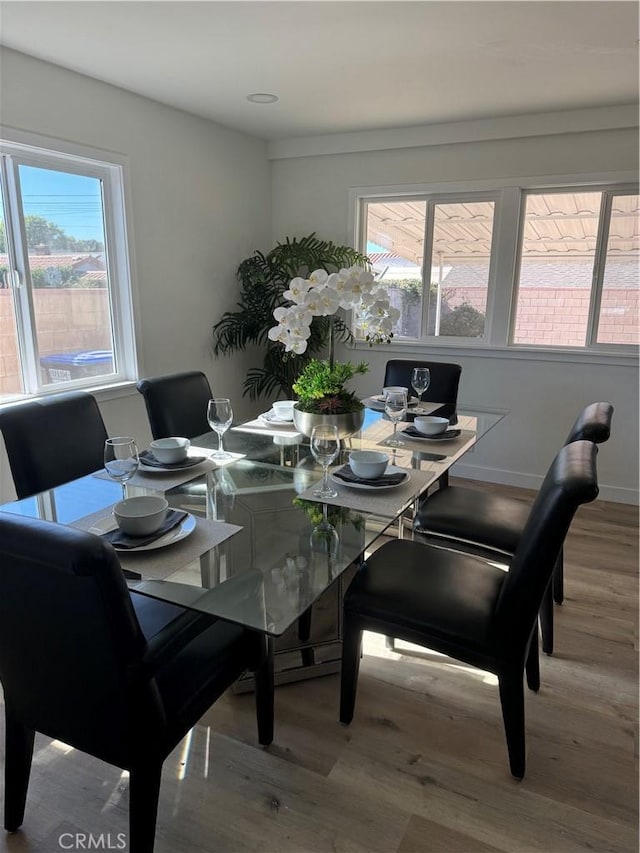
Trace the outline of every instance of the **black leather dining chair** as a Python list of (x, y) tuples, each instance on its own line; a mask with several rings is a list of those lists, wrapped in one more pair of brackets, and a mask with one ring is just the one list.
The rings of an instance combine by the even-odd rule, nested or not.
[(458, 391), (462, 368), (460, 364), (430, 361), (417, 361), (405, 359), (393, 359), (386, 362), (383, 387), (392, 386), (407, 387), (411, 394), (411, 376), (414, 367), (424, 367), (430, 370), (430, 383), (428, 388), (422, 396), (422, 400), (426, 402), (439, 402), (444, 404), (431, 414), (449, 418), (452, 423), (457, 423), (456, 414)]
[(227, 688), (246, 670), (254, 670), (259, 742), (267, 746), (273, 738), (273, 666), (265, 637), (213, 617), (197, 620), (178, 621), (149, 637), (142, 623), (162, 622), (164, 603), (129, 593), (115, 551), (95, 535), (52, 523), (5, 514), (0, 517), (0, 675), (5, 697), (6, 734), (4, 826), (14, 832), (24, 821), (35, 731), (130, 772), (129, 849), (132, 853), (150, 853), (153, 849), (163, 760)]
[(101, 469), (104, 464), (104, 448), (107, 432), (95, 398), (87, 392), (72, 392), (39, 399), (9, 407), (0, 412), (0, 426), (17, 495), (21, 499)]
[[(449, 486), (431, 494), (420, 504), (414, 520), (414, 530), (424, 536), (428, 541), (475, 552), (496, 551), (510, 558), (515, 551), (528, 517), (530, 506), (526, 502), (460, 486)], [(565, 445), (578, 440), (588, 440), (599, 444), (607, 441), (610, 436), (613, 407), (609, 402), (596, 402), (586, 406), (572, 426), (565, 441)], [(543, 651), (548, 654), (553, 654), (554, 637), (553, 599), (562, 604), (564, 583), (563, 552), (561, 547), (550, 587), (544, 598), (540, 614)]]
[(152, 378), (141, 379), (136, 386), (144, 398), (151, 431), (154, 439), (176, 436), (191, 438), (205, 434), (211, 430), (207, 420), (207, 404), (213, 396), (208, 379), (204, 373), (199, 371), (191, 371)]
[(340, 711), (340, 722), (351, 723), (354, 712), (363, 629), (389, 635), (439, 652), (483, 670), (497, 674), (511, 772), (517, 779), (525, 775), (525, 729), (523, 677), (526, 671), (528, 687), (536, 692), (540, 684), (537, 633), (537, 615), (561, 545), (575, 513), (580, 504), (594, 500), (598, 493), (596, 465), (597, 445), (588, 441), (578, 441), (563, 447), (552, 464), (532, 508), (507, 572), (475, 555), (433, 546), (420, 541), (394, 540), (378, 548), (356, 575), (345, 595)]
[[(17, 405), (0, 412), (0, 423), (18, 498), (22, 499), (50, 489), (103, 468), (104, 460), (104, 444), (107, 432), (95, 398), (86, 392), (71, 392)], [(149, 641), (158, 642), (160, 638), (170, 633), (176, 636), (200, 630), (211, 620), (206, 615), (164, 602), (155, 601), (132, 591), (131, 601), (144, 635)], [(131, 572), (125, 571), (123, 576), (131, 576)]]

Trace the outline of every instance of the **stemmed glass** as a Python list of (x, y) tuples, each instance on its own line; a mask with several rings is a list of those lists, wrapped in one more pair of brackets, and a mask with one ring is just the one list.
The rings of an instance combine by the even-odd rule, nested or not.
[(421, 367), (414, 367), (412, 372), (411, 381), (412, 387), (418, 396), (419, 403), (422, 401), (422, 394), (428, 389), (430, 382), (430, 372), (429, 368)]
[(318, 571), (322, 575), (322, 569), (326, 568), (328, 581), (333, 579), (340, 548), (340, 538), (335, 526), (328, 521), (328, 505), (323, 503), (323, 520), (314, 526), (310, 536), (310, 550), (314, 579), (318, 582), (324, 579), (315, 576)]
[(223, 447), (223, 435), (230, 426), (233, 420), (233, 412), (229, 398), (214, 398), (209, 401), (207, 411), (207, 419), (210, 426), (218, 435), (218, 449), (210, 458), (215, 461), (224, 461), (232, 458), (231, 454), (226, 452)]
[(337, 426), (328, 424), (321, 424), (313, 427), (310, 442), (311, 453), (318, 464), (322, 465), (323, 473), (323, 479), (319, 488), (312, 493), (314, 497), (325, 499), (336, 497), (338, 493), (328, 483), (328, 468), (338, 455), (340, 448), (340, 443)]
[(397, 426), (399, 421), (405, 416), (407, 408), (407, 393), (404, 389), (403, 391), (387, 391), (385, 399), (385, 412), (394, 425), (392, 437), (385, 442), (388, 446), (397, 447), (404, 446), (404, 442), (397, 438)]
[(136, 473), (139, 463), (138, 450), (134, 438), (121, 436), (109, 438), (105, 441), (104, 456), (105, 468), (109, 476), (114, 480), (121, 483), (123, 500), (126, 498), (126, 484)]

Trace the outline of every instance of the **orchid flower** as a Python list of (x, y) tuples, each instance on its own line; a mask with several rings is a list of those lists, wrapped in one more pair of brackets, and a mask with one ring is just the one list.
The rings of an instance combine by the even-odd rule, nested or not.
[(329, 274), (323, 269), (313, 271), (307, 279), (297, 277), (291, 280), (289, 287), (282, 296), (293, 304), (276, 308), (273, 312), (277, 325), (268, 331), (269, 339), (283, 344), (286, 352), (305, 353), (311, 332), (311, 324), (314, 317), (335, 315), (339, 308), (354, 311), (354, 322), (363, 332), (370, 343), (388, 342), (393, 337), (393, 327), (400, 315), (399, 310), (391, 307), (386, 289), (377, 281), (371, 272), (357, 265)]

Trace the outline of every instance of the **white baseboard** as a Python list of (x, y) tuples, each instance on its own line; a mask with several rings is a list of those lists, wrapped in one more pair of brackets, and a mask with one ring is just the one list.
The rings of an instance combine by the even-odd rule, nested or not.
[[(452, 476), (474, 480), (512, 486), (537, 491), (543, 483), (543, 476), (502, 469), (490, 468), (460, 463), (456, 463), (451, 470)], [(634, 505), (640, 505), (639, 493), (631, 489), (599, 483), (599, 498), (606, 501)]]

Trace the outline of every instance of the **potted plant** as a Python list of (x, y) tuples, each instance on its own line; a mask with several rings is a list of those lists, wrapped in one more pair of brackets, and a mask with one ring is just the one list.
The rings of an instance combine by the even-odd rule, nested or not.
[(316, 269), (328, 273), (356, 264), (366, 265), (366, 257), (350, 247), (337, 245), (330, 241), (319, 239), (314, 233), (302, 238), (287, 239), (266, 254), (258, 251), (241, 263), (236, 274), (241, 283), (241, 295), (235, 311), (225, 312), (213, 328), (213, 351), (215, 355), (231, 354), (253, 345), (262, 346), (264, 353), (262, 365), (250, 369), (243, 385), (243, 394), (253, 399), (269, 394), (289, 398), (293, 396), (292, 386), (301, 370), (312, 357), (326, 349), (330, 335), (346, 341), (351, 339), (350, 330), (341, 317), (317, 316), (311, 324), (306, 352), (295, 359), (284, 357), (280, 343), (267, 338), (269, 330), (273, 325), (273, 311), (282, 304), (291, 280), (298, 276), (307, 276)]
[(363, 405), (344, 386), (356, 373), (364, 373), (368, 368), (367, 364), (335, 363), (333, 349), (333, 323), (338, 320), (345, 325), (337, 313), (340, 309), (352, 309), (354, 325), (362, 330), (362, 334), (369, 344), (389, 342), (393, 336), (392, 328), (399, 315), (397, 309), (391, 308), (386, 292), (366, 268), (356, 265), (331, 274), (321, 270), (314, 271), (308, 279), (295, 277), (283, 295), (291, 304), (275, 308), (273, 315), (278, 324), (268, 331), (269, 340), (280, 342), (289, 356), (303, 355), (307, 350), (314, 318), (329, 318), (329, 359), (325, 361), (313, 359), (303, 367), (292, 388), (298, 399), (293, 411), (296, 428), (305, 435), (310, 435), (314, 425), (329, 421), (336, 423), (341, 438), (351, 435), (361, 427), (364, 419)]
[(314, 425), (321, 422), (331, 422), (337, 425), (340, 438), (352, 434), (362, 427), (364, 416), (364, 408), (353, 392), (347, 390), (345, 385), (354, 375), (366, 373), (368, 366), (364, 361), (357, 365), (347, 362), (331, 364), (329, 360), (312, 359), (303, 369), (293, 386), (297, 402), (294, 407), (294, 421), (298, 430), (305, 435), (310, 435)]

